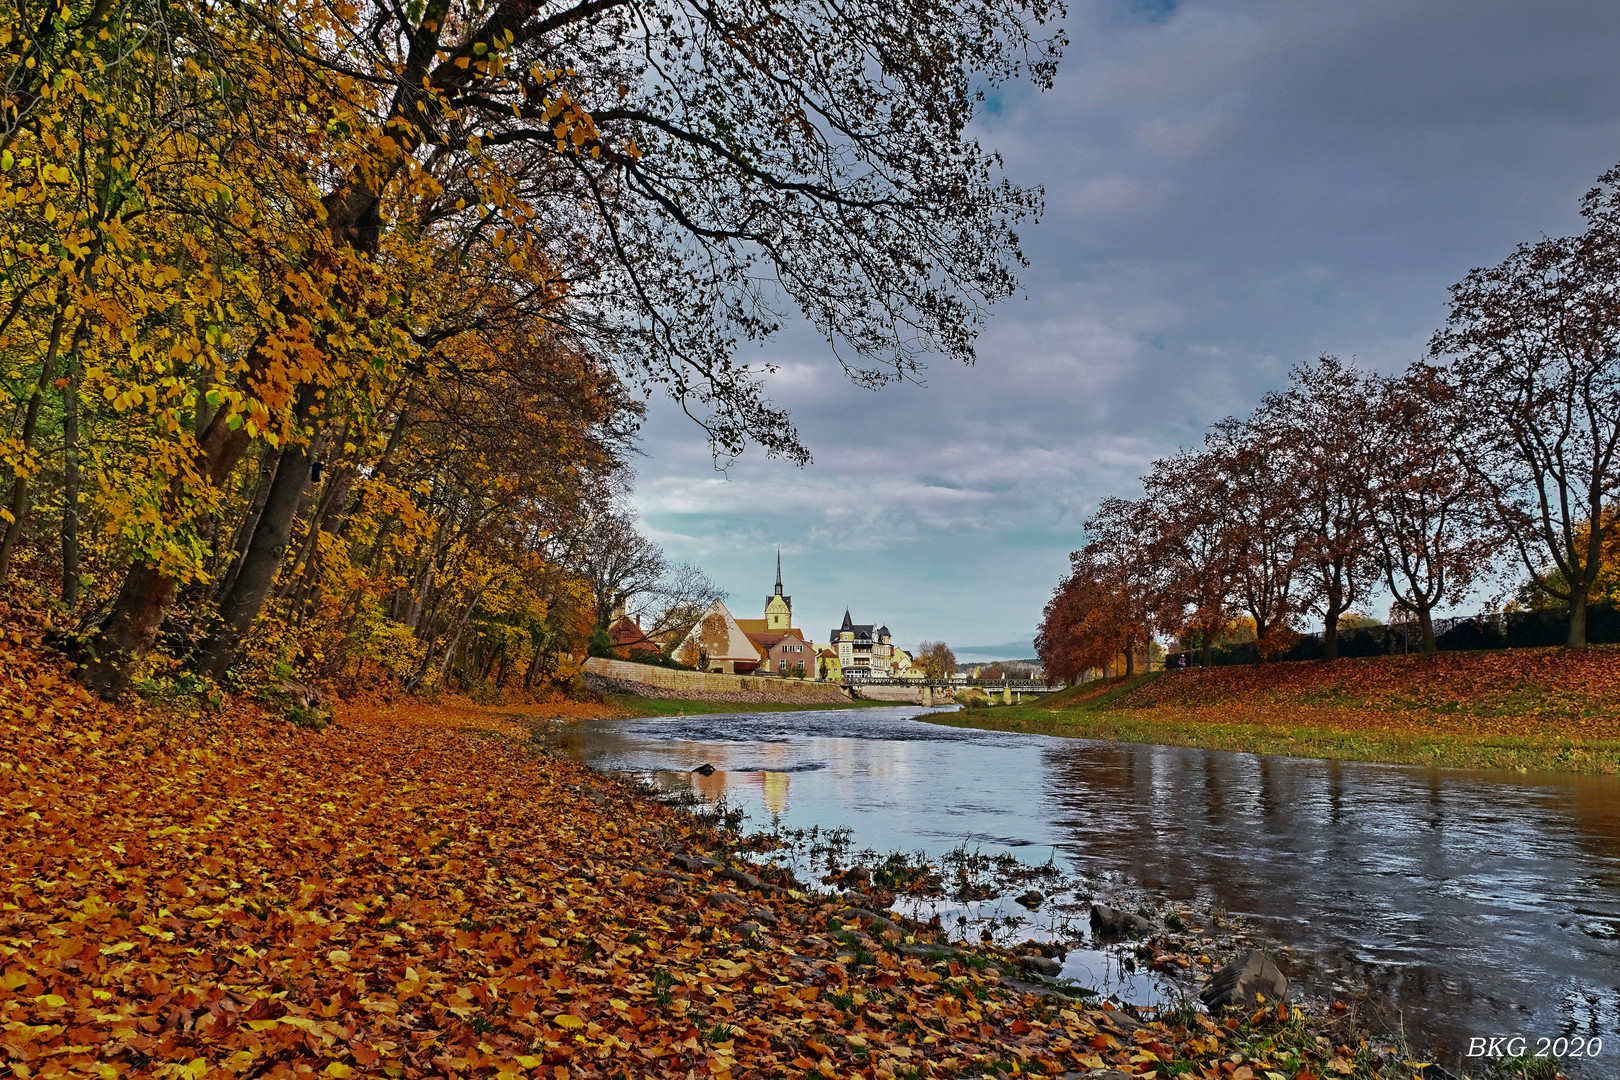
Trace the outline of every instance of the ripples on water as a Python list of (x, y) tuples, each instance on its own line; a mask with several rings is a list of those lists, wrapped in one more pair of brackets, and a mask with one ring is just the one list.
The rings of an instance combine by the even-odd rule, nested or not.
[(649, 774), (713, 764), (718, 772), (689, 778), (698, 794), (746, 808), (755, 826), (853, 828), (857, 848), (942, 853), (964, 841), (1042, 861), (1049, 847), (1075, 872), (1123, 879), (1164, 900), (1220, 905), (1296, 951), (1293, 972), (1305, 993), (1326, 998), (1362, 985), (1398, 1004), (1408, 1032), (1459, 1050), (1472, 1035), (1602, 1036), (1608, 1045), (1599, 1063), (1576, 1075), (1620, 1076), (1620, 779), (1553, 774), (1534, 776), (1285, 758), (957, 729), (922, 722), (915, 707), (592, 722), (557, 730), (552, 747), (597, 768)]

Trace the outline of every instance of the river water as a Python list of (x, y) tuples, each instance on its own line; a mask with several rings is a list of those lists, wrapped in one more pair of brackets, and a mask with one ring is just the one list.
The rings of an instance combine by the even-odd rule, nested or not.
[[(856, 847), (939, 855), (966, 842), (986, 852), (1010, 851), (1033, 863), (1055, 858), (1069, 870), (1205, 910), (1216, 904), (1291, 950), (1286, 968), (1306, 996), (1334, 999), (1364, 987), (1396, 1007), (1407, 1035), (1436, 1049), (1462, 1055), (1473, 1037), (1602, 1038), (1605, 1048), (1596, 1061), (1567, 1063), (1573, 1076), (1620, 1077), (1620, 778), (1521, 774), (1336, 762), (960, 729), (927, 723), (915, 707), (599, 721), (568, 725), (550, 735), (552, 749), (599, 769), (632, 772), (746, 809), (753, 826), (852, 828)], [(1124, 978), (1116, 988), (1126, 997), (1147, 993), (1142, 981)], [(687, 772), (705, 762), (717, 768), (711, 777)]]

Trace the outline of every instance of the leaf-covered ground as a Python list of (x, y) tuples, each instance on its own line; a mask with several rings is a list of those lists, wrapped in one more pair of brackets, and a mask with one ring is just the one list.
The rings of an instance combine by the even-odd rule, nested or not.
[(1135, 687), (1114, 702), (1114, 708), (1229, 708), (1234, 705), (1290, 706), (1361, 713), (1372, 719), (1381, 714), (1394, 720), (1421, 719), (1481, 731), (1522, 732), (1524, 720), (1533, 720), (1559, 733), (1620, 737), (1620, 647), (1596, 646), (1582, 650), (1524, 649), (1347, 659), (1328, 664), (1312, 661), (1234, 666), (1171, 672)]
[(1092, 1075), (1103, 1069), (1144, 1076), (1301, 1078), (1365, 1074), (1367, 1051), (1324, 1040), (1296, 1008), (1218, 1024), (1188, 1014), (1185, 1028), (1139, 1023), (1117, 1011), (1046, 999), (1002, 982), (995, 967), (921, 955), (899, 932), (850, 915), (824, 898), (761, 887), (713, 868), (677, 869), (671, 855), (704, 847), (698, 824), (595, 775), (528, 749), (521, 723), (447, 708), (372, 708), (316, 734), (243, 709), (195, 721), (108, 710), (13, 634), (0, 642), (0, 1065), (16, 1076), (766, 1077)]
[(941, 720), (968, 726), (1303, 756), (1441, 765), (1611, 773), (1620, 771), (1620, 648), (1603, 646), (1583, 650), (1527, 649), (1340, 660), (1330, 664), (1310, 661), (1181, 670), (1084, 684), (1027, 707), (983, 710)]

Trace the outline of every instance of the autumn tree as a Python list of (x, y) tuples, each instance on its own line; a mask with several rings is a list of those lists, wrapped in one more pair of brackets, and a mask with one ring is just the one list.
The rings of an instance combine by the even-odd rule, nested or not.
[(953, 652), (944, 641), (934, 640), (925, 640), (920, 642), (913, 660), (914, 665), (923, 671), (925, 678), (931, 682), (948, 681), (954, 676), (957, 670), (957, 661)]
[(1214, 425), (1206, 438), (1206, 459), (1212, 467), (1201, 476), (1224, 489), (1219, 497), (1225, 505), (1224, 549), (1237, 603), (1254, 623), (1257, 656), (1262, 662), (1287, 647), (1298, 598), (1295, 592), (1295, 579), (1301, 560), (1297, 497), (1286, 435), (1250, 420), (1226, 419)]
[(1448, 325), (1432, 339), (1432, 355), (1452, 359), (1448, 373), (1469, 444), (1468, 460), (1486, 489), (1503, 530), (1536, 588), (1569, 606), (1567, 645), (1585, 646), (1588, 601), (1601, 568), (1611, 507), (1620, 496), (1620, 167), (1605, 173), (1580, 204), (1587, 227), (1581, 235), (1524, 244), (1497, 266), (1474, 270), (1453, 289)]
[(1368, 375), (1330, 355), (1292, 369), (1287, 389), (1265, 395), (1249, 426), (1275, 457), (1274, 468), (1281, 479), (1281, 507), (1295, 545), (1289, 553), (1301, 588), (1297, 603), (1315, 608), (1322, 617), (1323, 660), (1336, 660), (1341, 616), (1366, 599), (1379, 580), (1370, 508), (1366, 498), (1368, 437), (1372, 427)]
[(1070, 556), (1070, 573), (1058, 587), (1046, 608), (1034, 645), (1050, 680), (1074, 682), (1088, 669), (1107, 667), (1123, 654), (1125, 675), (1134, 675), (1136, 654), (1152, 640), (1152, 611), (1158, 599), (1154, 569), (1144, 557), (1147, 544), (1145, 527), (1150, 511), (1146, 503), (1110, 498), (1104, 500), (1087, 524), (1088, 543)]
[[(1061, 10), (1044, 0), (970, 0), (948, 12), (863, 1), (830, 9), (654, 3), (469, 5), (436, 0), (409, 10), (374, 5), (200, 9), (190, 26), (233, 47), (196, 53), (203, 76), (259, 102), (266, 117), (296, 116), (273, 86), (294, 85), (321, 121), (288, 177), (288, 203), (307, 225), (259, 309), (270, 315), (233, 324), (232, 360), (209, 366), (224, 381), (209, 423), (175, 441), (171, 457), (186, 463), (157, 505), (162, 522), (196, 521), (188, 503), (224, 487), (260, 432), (296, 449), (280, 463), (256, 528), (274, 553), (308, 494), (301, 487), (325, 394), (350, 385), (357, 363), (414, 362), (415, 328), (392, 311), (434, 231), (462, 231), (490, 242), (512, 265), (542, 268), (568, 282), (569, 304), (553, 320), (602, 349), (625, 373), (664, 387), (705, 425), (719, 454), (736, 454), (747, 441), (800, 461), (807, 456), (786, 416), (765, 398), (759, 373), (734, 362), (736, 340), (773, 333), (780, 301), (795, 306), (838, 345), (850, 373), (867, 385), (913, 375), (929, 352), (967, 360), (983, 307), (1010, 294), (1018, 251), (1012, 225), (1037, 207), (1038, 197), (995, 180), (995, 159), (966, 134), (977, 100), (965, 88), (1025, 76), (1049, 85), (1062, 37), (1043, 28)], [(151, 645), (185, 575), (150, 552), (138, 556), (101, 626), (88, 678), (103, 694), (115, 694)], [(235, 627), (265, 586), (259, 577), (225, 619)], [(216, 56), (249, 66), (223, 71)]]
[(1224, 478), (1225, 465), (1212, 452), (1184, 450), (1173, 457), (1157, 460), (1143, 481), (1145, 492), (1141, 522), (1145, 544), (1144, 561), (1155, 569), (1159, 583), (1153, 594), (1153, 616), (1156, 624), (1168, 633), (1200, 641), (1203, 664), (1211, 664), (1214, 642), (1228, 627), (1234, 618), (1235, 572), (1230, 541), (1231, 518)]
[(1366, 494), (1384, 582), (1400, 608), (1416, 617), (1420, 627), (1422, 652), (1431, 653), (1437, 649), (1432, 613), (1441, 603), (1459, 604), (1489, 570), (1503, 538), (1491, 525), (1488, 488), (1466, 459), (1451, 392), (1433, 368), (1416, 363), (1400, 378), (1380, 377), (1374, 381), (1373, 423), (1367, 438), (1369, 457)]

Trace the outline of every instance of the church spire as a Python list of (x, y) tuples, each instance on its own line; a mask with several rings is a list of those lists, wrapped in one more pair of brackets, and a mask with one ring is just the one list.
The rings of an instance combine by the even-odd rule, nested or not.
[(777, 555), (775, 594), (779, 596), (783, 594), (783, 587), (781, 569), (780, 548), (778, 548)]

